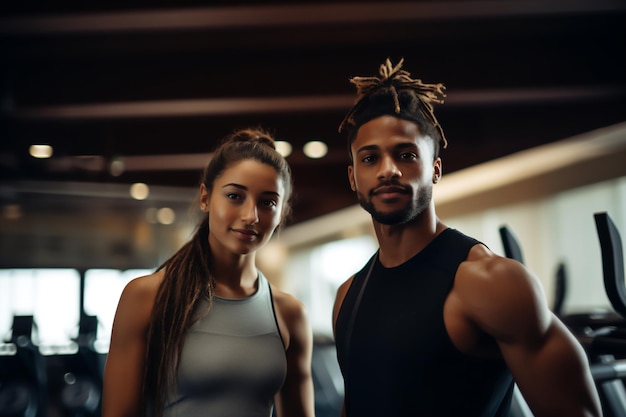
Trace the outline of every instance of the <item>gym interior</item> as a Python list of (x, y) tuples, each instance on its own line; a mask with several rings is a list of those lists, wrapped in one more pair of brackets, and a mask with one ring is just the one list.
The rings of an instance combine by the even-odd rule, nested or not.
[[(551, 309), (572, 331), (586, 351), (606, 416), (626, 417), (626, 297), (623, 242), (626, 237), (626, 5), (619, 1), (460, 1), (330, 2), (326, 3), (231, 1), (208, 6), (192, 0), (176, 4), (109, 1), (106, 7), (89, 4), (3, 4), (0, 11), (0, 417), (94, 417), (100, 415), (102, 382), (113, 318), (121, 291), (130, 280), (153, 271), (190, 237), (197, 220), (197, 179), (214, 141), (233, 128), (259, 124), (275, 128), (281, 139), (289, 139), (294, 150), (287, 158), (293, 170), (297, 195), (293, 221), (277, 233), (258, 256), (258, 266), (275, 285), (304, 301), (315, 335), (313, 365), (317, 417), (339, 416), (344, 391), (331, 331), (331, 312), (337, 286), (363, 266), (377, 248), (370, 217), (359, 207), (347, 181), (345, 140), (337, 135), (337, 126), (354, 99), (348, 76), (374, 72), (385, 58), (405, 58), (407, 69), (429, 82), (446, 81), (449, 95), (438, 114), (451, 144), (444, 155), (443, 176), (433, 193), (438, 214), (446, 224), (480, 240), (496, 252), (524, 263), (539, 278)], [(510, 417), (533, 417), (517, 390)], [(328, 146), (323, 157), (309, 157), (301, 150), (311, 141)], [(45, 159), (28, 152), (32, 144), (53, 145), (54, 153)], [(130, 197), (134, 183), (150, 189), (141, 197)]]

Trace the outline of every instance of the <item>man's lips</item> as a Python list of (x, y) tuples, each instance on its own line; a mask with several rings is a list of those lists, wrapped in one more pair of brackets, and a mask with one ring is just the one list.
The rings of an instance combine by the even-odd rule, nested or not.
[(385, 198), (390, 198), (395, 197), (399, 194), (407, 194), (407, 190), (403, 187), (399, 186), (381, 186), (373, 190), (372, 195), (376, 195)]

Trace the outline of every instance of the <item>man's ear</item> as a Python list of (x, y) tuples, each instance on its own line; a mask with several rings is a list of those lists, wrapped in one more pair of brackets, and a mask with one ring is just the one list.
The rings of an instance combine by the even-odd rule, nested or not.
[(432, 180), (434, 184), (438, 183), (442, 175), (442, 163), (441, 158), (438, 158), (434, 161), (433, 166), (433, 176)]
[(209, 208), (210, 199), (210, 195), (209, 191), (204, 184), (201, 184), (200, 187), (200, 199), (199, 197), (200, 207), (201, 211), (206, 212), (208, 212)]
[(353, 167), (352, 165), (348, 165), (348, 177), (351, 189), (353, 190), (351, 191), (356, 191), (355, 181), (354, 178)]

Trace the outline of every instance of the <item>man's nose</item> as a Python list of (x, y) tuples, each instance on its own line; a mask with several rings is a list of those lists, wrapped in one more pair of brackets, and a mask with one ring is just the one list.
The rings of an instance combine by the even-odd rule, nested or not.
[(394, 160), (391, 156), (386, 156), (381, 159), (380, 169), (378, 175), (378, 179), (385, 179), (401, 177), (402, 173), (397, 166)]

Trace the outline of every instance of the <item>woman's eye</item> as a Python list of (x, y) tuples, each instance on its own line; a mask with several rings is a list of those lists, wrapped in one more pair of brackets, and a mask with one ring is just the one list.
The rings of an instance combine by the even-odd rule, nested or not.
[(264, 203), (265, 206), (270, 207), (276, 207), (278, 205), (277, 201), (273, 200), (266, 200)]
[(229, 199), (234, 200), (238, 200), (240, 198), (239, 194), (235, 193), (229, 193), (225, 196)]

